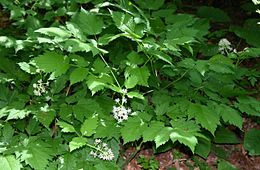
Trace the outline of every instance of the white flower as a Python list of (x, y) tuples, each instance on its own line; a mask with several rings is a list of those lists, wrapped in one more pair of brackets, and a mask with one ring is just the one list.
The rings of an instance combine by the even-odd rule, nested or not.
[(118, 99), (117, 97), (115, 100), (116, 103), (119, 103), (120, 101), (119, 97)]
[(97, 151), (93, 151), (93, 149), (90, 153), (90, 155), (94, 157), (94, 158), (98, 157), (100, 159), (105, 160), (109, 160), (109, 161), (114, 159), (114, 155), (112, 151), (113, 150), (109, 148), (107, 144), (108, 143), (104, 143), (100, 140), (102, 139), (96, 139), (94, 143), (95, 145), (94, 149)]
[(225, 53), (225, 51), (231, 51), (234, 49), (231, 47), (231, 43), (225, 38), (224, 38), (220, 40), (218, 44), (219, 48), (219, 50), (221, 53)]
[(106, 150), (101, 153), (100, 153), (98, 157), (101, 159), (106, 160), (113, 160), (114, 159), (114, 155), (111, 149), (108, 149)]
[(121, 91), (124, 95), (127, 94), (127, 89), (122, 89)]
[(127, 100), (124, 96), (122, 99), (122, 104), (127, 103)]
[(95, 143), (94, 141), (95, 144), (100, 144), (101, 143), (101, 139), (95, 139)]
[(39, 79), (36, 83), (32, 83), (34, 84), (32, 85), (34, 90), (33, 91), (34, 95), (38, 96), (42, 96), (43, 94), (47, 93), (47, 89), (49, 85), (49, 84), (48, 80), (45, 84), (41, 78), (40, 81)]

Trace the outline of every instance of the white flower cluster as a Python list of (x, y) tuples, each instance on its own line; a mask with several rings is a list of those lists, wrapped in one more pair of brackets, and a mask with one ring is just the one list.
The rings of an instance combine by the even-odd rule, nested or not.
[(232, 46), (231, 48), (231, 43), (225, 38), (224, 38), (220, 40), (218, 44), (219, 49), (218, 50), (223, 54), (225, 54), (225, 52), (229, 52), (233, 50)]
[(107, 144), (102, 142), (100, 139), (96, 139), (94, 143), (94, 148), (95, 146), (96, 151), (91, 151), (90, 154), (91, 155), (96, 158), (96, 157), (103, 160), (109, 160), (109, 161), (114, 159), (114, 155), (111, 149), (109, 148), (108, 148)]
[(118, 106), (113, 106), (113, 108), (112, 112), (114, 117), (119, 123), (123, 121), (123, 120), (127, 120), (128, 119), (128, 115), (131, 114), (132, 110), (131, 109), (124, 106), (127, 102), (127, 99), (125, 95), (127, 94), (127, 90), (126, 89), (122, 89), (122, 93), (123, 95), (121, 101), (119, 98), (115, 99), (116, 105)]
[(38, 83), (34, 83), (33, 86), (34, 90), (33, 91), (34, 95), (38, 96), (42, 96), (42, 95), (47, 93), (47, 88), (49, 87), (49, 83), (48, 80), (45, 84), (42, 79), (41, 79), (36, 82)]

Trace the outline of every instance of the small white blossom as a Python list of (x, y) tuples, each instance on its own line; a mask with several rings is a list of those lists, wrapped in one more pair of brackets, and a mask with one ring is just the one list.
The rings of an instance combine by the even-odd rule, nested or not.
[(124, 96), (122, 99), (122, 104), (127, 103), (127, 100)]
[(220, 40), (218, 44), (219, 48), (218, 50), (222, 53), (224, 54), (226, 51), (231, 51), (234, 49), (231, 47), (231, 43), (225, 38), (224, 38)]
[(122, 89), (121, 91), (124, 95), (127, 94), (127, 89)]
[(94, 141), (95, 144), (100, 144), (101, 143), (101, 139), (95, 139), (95, 143)]
[(109, 148), (107, 144), (108, 143), (104, 143), (100, 140), (102, 139), (96, 139), (94, 143), (95, 145), (96, 151), (91, 150), (93, 151), (89, 152), (91, 153), (89, 154), (95, 158), (98, 158), (104, 160), (109, 160), (107, 161), (113, 160), (115, 156), (114, 155), (112, 149)]
[(117, 97), (115, 100), (116, 103), (119, 103), (120, 101), (119, 97), (118, 99)]
[(33, 91), (34, 95), (38, 96), (42, 96), (43, 94), (47, 93), (47, 89), (49, 85), (49, 84), (48, 80), (45, 84), (42, 80), (43, 79), (41, 79), (36, 82), (38, 83), (35, 83), (31, 86), (33, 86)]

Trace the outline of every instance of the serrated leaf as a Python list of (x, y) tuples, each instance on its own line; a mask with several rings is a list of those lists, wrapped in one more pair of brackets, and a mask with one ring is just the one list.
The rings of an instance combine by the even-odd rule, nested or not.
[(204, 17), (212, 20), (216, 22), (228, 22), (230, 21), (230, 17), (222, 10), (218, 8), (210, 7), (206, 6), (203, 6), (199, 7), (197, 14), (201, 17)]
[(144, 61), (142, 57), (141, 59), (141, 57), (137, 52), (133, 51), (131, 51), (127, 56), (129, 64), (138, 65), (143, 64)]
[(83, 9), (82, 8), (80, 12), (79, 12), (73, 17), (72, 22), (79, 26), (80, 29), (85, 33), (89, 35), (96, 35), (100, 33), (101, 33), (102, 29), (104, 26), (103, 20), (102, 18), (98, 16), (94, 13), (89, 12)]
[(242, 129), (243, 121), (243, 119), (239, 112), (226, 105), (222, 104), (220, 105), (216, 105), (215, 107), (215, 111), (221, 116), (224, 121), (236, 126), (241, 129)]
[(66, 22), (66, 26), (68, 30), (69, 30), (71, 34), (73, 34), (74, 37), (80, 39), (78, 40), (85, 41), (86, 39), (86, 38), (83, 33), (77, 25), (71, 22)]
[(244, 142), (244, 144), (243, 145), (246, 150), (248, 150), (250, 155), (260, 155), (260, 144), (259, 146), (260, 140), (260, 130), (256, 129), (250, 129), (249, 131), (245, 133)]
[(141, 38), (144, 34), (145, 30), (145, 25), (139, 24), (135, 22), (142, 19), (138, 18), (135, 18), (129, 14), (128, 13), (124, 13), (120, 12), (110, 11), (111, 14), (116, 26), (123, 32), (127, 33), (128, 34), (135, 39), (137, 38)]
[(87, 76), (89, 72), (87, 68), (75, 68), (70, 75), (70, 85), (72, 85), (76, 83), (80, 82), (87, 78)]
[(85, 136), (87, 136), (88, 137), (93, 135), (96, 131), (96, 129), (98, 125), (98, 117), (89, 117), (91, 118), (86, 119), (82, 125), (80, 130), (82, 135)]
[(41, 123), (47, 128), (48, 128), (54, 119), (55, 117), (55, 111), (51, 110), (46, 112), (40, 111), (36, 112), (36, 117), (39, 121)]
[(141, 67), (131, 68), (128, 68), (126, 69), (125, 74), (126, 79), (125, 84), (126, 88), (130, 89), (131, 88), (135, 87), (137, 85), (148, 86), (148, 81), (150, 74), (148, 68), (145, 66)]
[(84, 52), (88, 52), (92, 50), (92, 47), (90, 43), (85, 43), (77, 39), (69, 39), (65, 41), (64, 44), (64, 48), (68, 51), (72, 53), (77, 52), (83, 51)]
[(85, 117), (89, 117), (93, 115), (94, 114), (102, 113), (103, 112), (101, 107), (100, 106), (95, 100), (91, 99), (86, 99), (82, 98), (84, 99), (80, 99), (77, 104), (73, 106), (73, 112), (76, 118), (77, 119), (82, 122), (83, 122)]
[(172, 128), (170, 127), (165, 127), (160, 130), (160, 131), (156, 136), (154, 140), (156, 145), (156, 149), (157, 148), (162, 145), (166, 143), (170, 138), (170, 134), (172, 130)]
[(98, 58), (94, 61), (93, 66), (93, 72), (99, 74), (104, 73), (108, 73), (109, 71), (109, 69), (105, 64), (100, 58)]
[(47, 165), (52, 158), (53, 153), (54, 154), (52, 149), (51, 146), (44, 142), (38, 139), (38, 140), (35, 138), (29, 138), (29, 140), (25, 139), (24, 143), (24, 147), (22, 149), (18, 154), (19, 157), (20, 155), (21, 160), (25, 160), (26, 163), (30, 165), (33, 169), (42, 170), (44, 170)]
[(219, 119), (219, 117), (217, 113), (210, 109), (206, 106), (201, 105), (199, 104), (195, 104), (191, 103), (189, 106), (188, 111), (189, 116), (194, 117), (197, 123), (200, 124), (201, 124), (201, 126), (208, 130), (214, 135), (214, 133), (216, 129), (218, 124), (220, 124)]
[(64, 29), (56, 27), (51, 27), (47, 28), (41, 28), (35, 31), (36, 32), (46, 35), (51, 36), (59, 37), (64, 39), (70, 37), (70, 32)]
[(126, 143), (140, 139), (142, 135), (140, 132), (142, 132), (147, 126), (147, 124), (141, 121), (138, 117), (133, 117), (135, 118), (129, 118), (125, 124), (124, 122), (124, 127), (122, 127), (120, 131), (123, 139), (124, 141), (124, 143)]
[(7, 116), (7, 119), (6, 120), (18, 119), (22, 119), (29, 115), (32, 112), (25, 110), (20, 110), (13, 108), (3, 107), (5, 108), (0, 109), (0, 118), (6, 116)]
[(200, 138), (198, 138), (198, 144), (197, 144), (194, 152), (205, 159), (207, 159), (208, 156), (211, 150), (211, 143), (210, 139)]
[(69, 67), (69, 58), (66, 56), (64, 56), (55, 52), (49, 52), (51, 51), (46, 52), (42, 55), (39, 56), (33, 59), (38, 67), (43, 70), (47, 73), (50, 73), (52, 72), (56, 75), (54, 76), (59, 76), (65, 73)]
[(58, 125), (63, 129), (61, 131), (65, 133), (76, 132), (76, 131), (73, 126), (65, 122), (60, 121), (56, 124)]
[(143, 138), (143, 142), (151, 141), (155, 140), (155, 138), (164, 127), (164, 123), (158, 121), (154, 121), (154, 122), (149, 123), (149, 125), (144, 128), (142, 134)]
[(237, 170), (239, 169), (235, 168), (235, 166), (228, 162), (224, 160), (221, 160), (218, 164), (218, 168), (217, 166), (218, 170)]
[(95, 76), (91, 74), (91, 75), (88, 76), (87, 81), (87, 85), (90, 90), (91, 90), (93, 96), (96, 92), (97, 92), (104, 89), (105, 87), (109, 87), (110, 84), (113, 84), (113, 80), (112, 77), (107, 74), (103, 74), (100, 76)]
[(105, 125), (101, 123), (98, 126), (96, 130), (96, 132), (94, 136), (96, 137), (94, 138), (107, 138), (108, 140), (114, 138), (117, 140), (120, 138), (120, 128), (115, 126), (115, 122), (113, 121), (109, 121), (111, 122), (105, 122)]
[(134, 98), (132, 97), (138, 98), (144, 100), (144, 96), (138, 92), (128, 92), (127, 95), (129, 98)]
[(70, 151), (71, 153), (72, 151), (84, 146), (85, 144), (86, 146), (87, 140), (87, 139), (83, 137), (74, 137), (70, 143), (69, 141), (69, 145)]
[(136, 1), (137, 4), (144, 9), (155, 10), (157, 10), (164, 5), (164, 0), (144, 0), (140, 1)]
[(0, 155), (0, 165), (1, 169), (8, 170), (20, 170), (22, 167), (21, 163), (15, 158), (16, 157), (12, 155), (8, 155), (4, 156)]
[(238, 99), (237, 97), (238, 103), (235, 104), (235, 105), (240, 111), (245, 113), (249, 115), (258, 116), (260, 116), (260, 102), (254, 98), (250, 97), (239, 97)]
[(217, 129), (215, 135), (214, 142), (220, 144), (235, 144), (240, 143), (240, 142), (235, 133), (223, 127), (221, 127)]
[(182, 119), (178, 119), (180, 120), (172, 121), (171, 120), (171, 124), (173, 128), (170, 134), (170, 138), (174, 144), (175, 141), (178, 141), (183, 144), (189, 147), (194, 154), (195, 146), (197, 145), (198, 141), (196, 137), (198, 135), (199, 127), (195, 122), (191, 121), (184, 120)]

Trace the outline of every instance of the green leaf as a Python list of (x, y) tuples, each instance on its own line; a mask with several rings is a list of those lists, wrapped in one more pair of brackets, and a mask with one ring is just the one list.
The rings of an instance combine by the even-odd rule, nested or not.
[(12, 155), (8, 155), (4, 156), (0, 155), (0, 165), (1, 169), (8, 170), (20, 170), (22, 167), (21, 163), (15, 158), (16, 157)]
[(80, 82), (87, 78), (87, 76), (89, 72), (87, 68), (75, 68), (70, 75), (70, 85), (72, 85), (76, 83)]
[(87, 119), (86, 119), (82, 125), (80, 130), (83, 136), (87, 136), (88, 137), (93, 135), (96, 131), (96, 129), (98, 125), (98, 117), (91, 117)]
[(203, 138), (198, 138), (198, 144), (196, 146), (195, 150), (195, 154), (197, 154), (205, 159), (207, 159), (208, 156), (211, 150), (211, 141), (209, 139)]
[(99, 104), (94, 100), (92, 99), (86, 99), (82, 98), (84, 99), (80, 99), (77, 104), (73, 106), (73, 112), (76, 118), (77, 119), (81, 121), (82, 123), (85, 117), (89, 117), (93, 115), (94, 114), (102, 113), (103, 111)]
[(6, 120), (18, 119), (22, 119), (28, 116), (31, 112), (26, 110), (20, 110), (13, 108), (3, 107), (5, 108), (0, 109), (0, 118), (6, 116), (7, 116), (7, 119)]
[(221, 127), (217, 129), (215, 133), (214, 143), (215, 141), (215, 143), (224, 144), (235, 144), (240, 143), (240, 142), (235, 133), (225, 128)]
[(142, 134), (143, 138), (143, 142), (152, 141), (155, 139), (155, 138), (164, 127), (164, 123), (157, 121), (152, 121), (154, 122), (150, 122), (143, 130)]
[(145, 99), (143, 95), (138, 92), (128, 92), (127, 95), (129, 98), (134, 98), (132, 97), (138, 98), (144, 100)]
[(219, 119), (219, 117), (217, 113), (216, 113), (212, 110), (205, 106), (199, 104), (195, 104), (191, 103), (189, 106), (188, 111), (189, 116), (194, 117), (197, 123), (201, 124), (201, 126), (208, 130), (214, 135), (214, 133), (216, 129), (218, 124), (220, 124)]
[(218, 164), (218, 170), (237, 170), (237, 168), (236, 168), (231, 164), (228, 162), (224, 160), (221, 160)]
[(222, 104), (220, 105), (216, 105), (215, 110), (222, 118), (225, 122), (229, 122), (228, 123), (236, 126), (241, 129), (242, 129), (243, 121), (243, 119), (239, 112), (232, 108), (226, 105)]
[(230, 17), (222, 10), (217, 8), (205, 6), (201, 6), (201, 8), (200, 6), (197, 12), (198, 16), (207, 18), (212, 20), (216, 22), (228, 22), (230, 21)]
[(71, 142), (69, 142), (70, 153), (71, 152), (74, 150), (84, 146), (85, 144), (86, 146), (87, 140), (87, 139), (83, 137), (74, 137)]
[(77, 39), (68, 39), (67, 41), (66, 39), (64, 46), (66, 50), (72, 53), (77, 52), (83, 51), (84, 52), (88, 52), (92, 50), (92, 47), (90, 43), (85, 43)]
[[(137, 39), (143, 37), (145, 30), (145, 25), (139, 24), (140, 23), (141, 18), (135, 18), (129, 14), (128, 13), (124, 13), (120, 12), (110, 11), (111, 14), (114, 22), (115, 22), (115, 24), (121, 31), (126, 33), (130, 35), (132, 38)], [(139, 23), (135, 23), (138, 22), (139, 22)]]
[(135, 87), (137, 85), (148, 86), (148, 79), (150, 75), (148, 68), (145, 66), (138, 68), (140, 67), (132, 68), (128, 67), (125, 72), (125, 77), (126, 79), (125, 84), (126, 88), (130, 89), (131, 88)]
[(36, 117), (39, 121), (40, 122), (47, 128), (49, 127), (53, 120), (54, 120), (55, 116), (56, 115), (54, 110), (51, 110), (46, 112), (44, 111), (39, 111), (35, 113)]
[(197, 145), (198, 141), (196, 137), (198, 135), (199, 127), (195, 122), (191, 121), (184, 120), (182, 119), (178, 119), (180, 120), (172, 121), (171, 120), (171, 124), (173, 128), (170, 134), (170, 139), (171, 139), (173, 143), (178, 140), (181, 143), (189, 147), (194, 154), (195, 146)]
[(154, 140), (156, 145), (156, 149), (157, 148), (162, 145), (166, 143), (170, 138), (170, 136), (172, 129), (171, 127), (166, 127), (162, 128), (158, 134), (156, 136)]
[(52, 72), (56, 75), (54, 76), (59, 76), (65, 73), (69, 67), (69, 58), (66, 56), (64, 56), (55, 52), (53, 52), (47, 51), (49, 52), (45, 52), (43, 55), (37, 56), (39, 57), (34, 58), (36, 64), (39, 68), (40, 69), (44, 70), (46, 73), (50, 73)]
[(249, 115), (258, 116), (260, 116), (260, 101), (256, 100), (255, 98), (249, 97), (239, 97), (238, 99), (237, 97), (238, 103), (235, 103), (235, 105), (240, 111)]
[(109, 69), (105, 64), (100, 58), (98, 58), (94, 61), (93, 66), (93, 72), (99, 74), (109, 73)]
[(44, 170), (47, 165), (52, 158), (53, 153), (54, 154), (52, 149), (51, 146), (38, 139), (38, 140), (35, 138), (28, 138), (30, 139), (25, 139), (24, 144), (24, 146), (21, 152), (17, 153), (18, 155), (19, 157), (20, 155), (21, 160), (25, 160), (25, 162), (31, 166), (34, 169), (40, 170)]
[(244, 144), (243, 145), (246, 150), (248, 150), (250, 155), (260, 155), (260, 144), (259, 146), (260, 140), (260, 130), (256, 129), (250, 129), (249, 131), (245, 133), (244, 142)]
[(157, 10), (164, 5), (164, 1), (166, 0), (144, 0), (140, 1), (136, 1), (136, 2), (141, 8), (146, 9), (153, 10)]
[(125, 144), (129, 142), (137, 140), (141, 138), (142, 134), (141, 132), (147, 127), (147, 124), (145, 123), (137, 117), (132, 117), (134, 118), (129, 118), (125, 124), (124, 122), (124, 127), (122, 127), (120, 131)]
[(144, 62), (143, 58), (136, 52), (135, 51), (131, 51), (127, 56), (127, 57), (129, 64), (138, 65), (145, 63)]
[(93, 95), (99, 91), (104, 89), (105, 87), (109, 87), (109, 85), (113, 84), (113, 80), (111, 76), (107, 74), (102, 74), (99, 76), (95, 76), (91, 74), (91, 75), (88, 76), (87, 81), (87, 85), (90, 90), (91, 90), (92, 94)]
[(56, 124), (58, 125), (62, 128), (61, 132), (68, 133), (76, 132), (76, 131), (73, 126), (65, 122), (60, 121)]
[(75, 24), (70, 22), (66, 22), (66, 26), (67, 28), (74, 37), (84, 42), (86, 39), (86, 38), (80, 28)]
[(75, 23), (81, 29), (83, 33), (85, 33), (89, 35), (96, 35), (100, 33), (101, 33), (102, 29), (104, 26), (103, 19), (95, 14), (87, 11), (82, 8), (80, 12), (76, 13), (76, 14), (72, 19), (72, 23)]
[(14, 130), (10, 124), (9, 123), (5, 123), (2, 130), (1, 129), (2, 133), (2, 137), (0, 138), (2, 142), (6, 143), (10, 143), (14, 134)]
[(51, 36), (59, 37), (64, 39), (70, 37), (70, 32), (64, 29), (55, 27), (51, 27), (47, 28), (41, 28), (35, 31), (36, 32), (46, 35)]
[(96, 137), (94, 138), (107, 138), (108, 140), (114, 138), (117, 140), (119, 140), (120, 136), (120, 128), (115, 125), (117, 124), (113, 121), (111, 120), (109, 121), (105, 121), (103, 124), (103, 122), (99, 124), (96, 130), (96, 132), (94, 136)]

